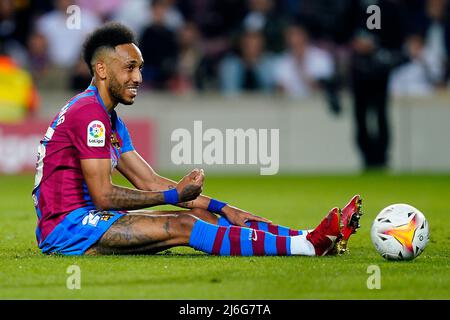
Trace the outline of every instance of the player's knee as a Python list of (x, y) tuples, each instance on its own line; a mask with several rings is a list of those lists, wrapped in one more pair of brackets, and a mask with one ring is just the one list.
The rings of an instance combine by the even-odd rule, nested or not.
[(198, 218), (193, 215), (189, 214), (179, 214), (177, 217), (177, 221), (179, 226), (182, 231), (185, 231), (189, 232), (192, 230), (193, 226), (197, 220)]

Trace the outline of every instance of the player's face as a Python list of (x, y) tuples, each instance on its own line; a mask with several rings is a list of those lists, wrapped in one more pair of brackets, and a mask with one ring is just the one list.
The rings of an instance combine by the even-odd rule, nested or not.
[(134, 100), (137, 95), (138, 88), (142, 81), (142, 77), (141, 70), (143, 66), (143, 61), (141, 53), (138, 47), (133, 44), (125, 44), (116, 46), (111, 65), (110, 65), (108, 74), (109, 78), (109, 83), (108, 87), (109, 93), (112, 99), (118, 102), (126, 105), (130, 105), (134, 103)]

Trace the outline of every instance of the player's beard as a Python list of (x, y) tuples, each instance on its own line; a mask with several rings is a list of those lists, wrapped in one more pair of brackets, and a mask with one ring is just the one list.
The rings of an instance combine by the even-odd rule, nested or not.
[(117, 80), (115, 76), (111, 75), (110, 77), (110, 81), (108, 89), (110, 95), (113, 100), (119, 103), (126, 105), (130, 105), (134, 103), (134, 100), (127, 100), (123, 97), (123, 93), (126, 86), (125, 85), (121, 85)]

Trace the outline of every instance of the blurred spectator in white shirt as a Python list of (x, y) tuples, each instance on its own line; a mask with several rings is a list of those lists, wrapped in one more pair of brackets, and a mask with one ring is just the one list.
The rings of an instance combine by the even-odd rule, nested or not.
[(390, 79), (389, 87), (394, 96), (424, 96), (433, 92), (433, 78), (430, 71), (432, 66), (435, 62), (432, 54), (424, 49), (424, 40), (419, 34), (408, 36), (408, 38), (405, 45), (411, 61), (393, 70)]
[(288, 96), (294, 98), (299, 98), (308, 96), (313, 91), (319, 87), (321, 81), (330, 79), (334, 76), (335, 70), (334, 62), (332, 57), (328, 52), (313, 45), (309, 41), (308, 35), (304, 28), (298, 25), (290, 25), (285, 32), (285, 38), (287, 46), (287, 50), (277, 61), (274, 74), (277, 87)]
[(58, 67), (70, 68), (78, 63), (83, 42), (87, 34), (91, 32), (101, 24), (99, 18), (92, 14), (90, 11), (81, 9), (80, 16), (80, 29), (74, 28), (68, 28), (67, 21), (71, 18), (73, 13), (67, 13), (67, 7), (73, 4), (71, 0), (54, 0), (55, 10), (41, 16), (37, 21), (36, 32), (44, 36), (48, 44), (48, 55), (50, 63)]

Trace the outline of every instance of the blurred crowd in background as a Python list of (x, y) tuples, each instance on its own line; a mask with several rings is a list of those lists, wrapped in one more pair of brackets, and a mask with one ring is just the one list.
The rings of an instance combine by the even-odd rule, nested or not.
[[(175, 94), (214, 92), (227, 97), (238, 96), (243, 93), (253, 93), (283, 96), (293, 99), (301, 99), (317, 93), (326, 99), (330, 111), (337, 116), (341, 110), (340, 93), (344, 88), (352, 96), (355, 125), (355, 139), (367, 167), (382, 167), (386, 166), (389, 141), (388, 101), (390, 94), (401, 96), (426, 96), (448, 88), (450, 71), (450, 24), (448, 0), (96, 0), (0, 0), (0, 122), (23, 118), (25, 113), (31, 114), (39, 104), (38, 90), (69, 90), (82, 91), (90, 84), (91, 76), (80, 55), (85, 36), (106, 21), (119, 21), (135, 31), (144, 60), (142, 91), (164, 92)], [(19, 105), (27, 108), (14, 108)]]
[[(131, 27), (137, 34), (145, 62), (143, 74), (145, 90), (161, 90), (179, 93), (214, 90), (230, 96), (246, 92), (276, 93), (300, 99), (322, 88), (330, 100), (332, 108), (340, 108), (334, 94), (340, 89), (351, 86), (356, 71), (368, 74), (389, 69), (389, 90), (399, 95), (427, 95), (437, 88), (446, 87), (448, 81), (449, 33), (448, 4), (446, 0), (183, 0), (108, 0), (103, 1), (81, 0), (0, 0), (0, 45), (2, 55), (8, 55), (22, 68), (29, 72), (39, 88), (81, 90), (89, 84), (90, 75), (80, 56), (80, 52), (85, 35), (106, 21), (119, 21)], [(369, 17), (367, 6), (377, 4), (381, 9), (381, 30), (369, 30), (366, 24)], [(81, 30), (67, 29), (68, 7), (74, 4), (81, 8)]]

